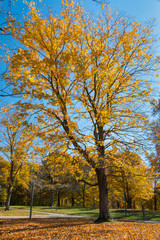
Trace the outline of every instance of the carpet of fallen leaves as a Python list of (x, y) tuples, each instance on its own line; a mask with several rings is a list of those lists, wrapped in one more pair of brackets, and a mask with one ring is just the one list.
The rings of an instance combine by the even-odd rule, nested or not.
[(107, 223), (95, 224), (92, 219), (53, 219), (33, 219), (32, 220), (24, 219), (0, 220), (0, 239), (3, 240), (15, 239), (16, 240), (26, 240), (35, 239), (39, 240), (62, 239), (71, 240), (69, 239), (79, 240), (94, 239), (94, 240), (98, 239), (121, 240), (119, 239), (136, 240), (156, 240), (160, 239), (160, 224), (156, 223), (147, 223), (125, 222), (111, 222)]

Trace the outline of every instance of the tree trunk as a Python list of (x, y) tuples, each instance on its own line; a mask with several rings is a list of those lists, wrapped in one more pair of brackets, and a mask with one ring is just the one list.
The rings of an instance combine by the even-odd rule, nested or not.
[(143, 204), (142, 203), (142, 207), (143, 219), (146, 219), (145, 209)]
[(12, 184), (9, 184), (7, 195), (6, 205), (5, 209), (6, 210), (4, 211), (9, 210), (10, 206), (10, 202), (12, 193)]
[(105, 169), (101, 168), (96, 168), (96, 172), (97, 176), (99, 191), (99, 216), (96, 222), (102, 222), (109, 221), (110, 218), (109, 214), (109, 210), (108, 193), (107, 178), (106, 176)]
[(124, 199), (125, 211), (125, 216), (127, 216), (127, 211), (126, 198), (126, 194), (124, 189)]
[(57, 204), (59, 208), (60, 206), (60, 193), (58, 191), (58, 201)]
[(74, 196), (72, 196), (71, 201), (71, 206), (74, 207), (75, 203)]
[(93, 208), (95, 208), (95, 194), (93, 189)]
[(84, 182), (83, 191), (83, 207), (85, 207), (85, 184)]
[(154, 210), (157, 211), (157, 197), (156, 188), (157, 182), (155, 181), (154, 194)]
[(41, 189), (39, 193), (39, 198), (38, 203), (39, 201), (39, 206), (43, 205), (42, 204), (42, 194)]
[(54, 191), (55, 190), (51, 189), (51, 196), (50, 207), (53, 207), (54, 203)]
[(57, 190), (56, 203), (56, 212), (58, 208), (59, 206), (60, 208), (60, 194), (58, 190), (57, 188)]
[[(10, 203), (12, 192), (14, 180), (13, 175), (13, 171), (14, 163), (15, 162), (11, 161), (10, 172), (9, 184), (7, 194), (6, 206), (5, 211), (8, 210), (9, 210), (10, 206)], [(11, 149), (11, 157), (12, 155), (12, 147)]]
[(132, 209), (132, 198), (131, 197), (127, 197), (127, 209)]
[(133, 204), (133, 208), (136, 209), (135, 202), (134, 200)]
[(157, 211), (157, 197), (155, 192), (154, 195), (154, 211)]
[(127, 209), (131, 209), (132, 207), (132, 199), (129, 193), (129, 191), (128, 182), (126, 185), (126, 199), (127, 205)]
[(34, 182), (32, 182), (31, 194), (31, 198), (30, 209), (30, 217), (29, 217), (31, 220), (32, 216), (32, 209), (33, 205), (34, 193)]
[[(52, 187), (50, 191), (51, 195), (50, 202), (50, 207), (53, 207), (54, 203), (54, 190)], [(51, 185), (54, 185), (54, 182), (52, 177), (51, 176), (50, 181)]]

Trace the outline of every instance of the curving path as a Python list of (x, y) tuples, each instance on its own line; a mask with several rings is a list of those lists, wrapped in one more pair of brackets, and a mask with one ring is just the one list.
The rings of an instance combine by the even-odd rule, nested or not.
[[(33, 211), (32, 219), (35, 218), (88, 218), (87, 216), (73, 215), (66, 214), (52, 213), (37, 211)], [(28, 219), (29, 218), (29, 214), (28, 216), (0, 216), (0, 219), (16, 219), (20, 218), (19, 219), (23, 218), (24, 220), (24, 218)], [(40, 214), (36, 214), (38, 215), (34, 214), (37, 212), (39, 213), (43, 213), (42, 215)]]
[[(53, 213), (37, 211), (33, 211), (32, 219), (37, 218), (35, 219), (40, 218), (91, 218), (96, 219), (93, 217), (83, 216), (77, 215), (73, 215), (57, 213)], [(116, 221), (129, 222), (133, 222), (150, 223), (160, 223), (160, 221), (148, 220), (138, 220), (122, 219), (113, 219)], [(0, 216), (0, 220), (7, 219), (29, 219), (29, 215), (27, 216)], [(34, 214), (37, 213), (35, 212), (42, 213), (42, 215), (40, 214), (36, 214), (38, 215)], [(27, 211), (29, 210), (25, 210), (23, 211)]]

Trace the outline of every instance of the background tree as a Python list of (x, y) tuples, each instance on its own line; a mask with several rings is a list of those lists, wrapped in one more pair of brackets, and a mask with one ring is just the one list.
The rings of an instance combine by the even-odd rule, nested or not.
[(151, 105), (152, 103), (153, 109), (153, 114), (156, 115), (156, 119), (153, 123), (152, 121), (152, 128), (153, 142), (155, 143), (156, 153), (156, 157), (158, 162), (157, 163), (157, 168), (159, 164), (160, 167), (160, 161), (159, 163), (160, 159), (160, 99), (157, 100), (152, 100)]
[(0, 151), (3, 156), (6, 160), (7, 162), (6, 171), (8, 172), (7, 181), (7, 191), (6, 210), (9, 210), (10, 202), (13, 186), (16, 180), (18, 180), (20, 172), (22, 173), (20, 180), (22, 182), (23, 178), (24, 174), (23, 176), (24, 170), (26, 173), (26, 167), (25, 165), (27, 161), (29, 147), (31, 142), (32, 141), (28, 142), (28, 139), (30, 139), (29, 135), (23, 124), (23, 119), (19, 114), (18, 109), (13, 109), (13, 107), (9, 107), (7, 108), (5, 107), (1, 109), (0, 130), (1, 134), (0, 145)]
[(112, 191), (113, 189), (114, 197), (112, 193), (113, 198), (118, 201), (117, 205), (121, 205), (122, 207), (122, 198), (123, 200), (123, 204), (125, 207), (126, 212), (127, 210), (128, 209), (135, 208), (135, 204), (137, 207), (141, 207), (142, 203), (143, 203), (148, 200), (152, 199), (153, 195), (152, 182), (150, 181), (151, 175), (151, 173), (147, 167), (143, 162), (139, 155), (133, 152), (126, 150), (125, 151), (121, 153), (117, 153), (115, 157), (116, 160), (114, 162), (111, 158), (110, 166), (108, 168), (109, 183), (109, 187)]
[[(62, 192), (67, 191), (69, 194), (69, 192), (73, 195), (72, 193), (78, 191), (78, 186), (76, 183), (76, 178), (77, 178), (76, 174), (77, 172), (80, 176), (80, 172), (82, 172), (73, 157), (67, 153), (62, 151), (63, 150), (55, 150), (54, 148), (53, 153), (51, 149), (50, 148), (50, 153), (45, 160), (42, 161), (42, 169), (41, 173), (44, 175), (42, 177), (44, 181), (44, 186), (50, 188), (51, 192), (51, 205), (53, 205), (53, 198), (56, 194), (54, 193), (58, 192), (59, 195), (61, 191)], [(70, 197), (73, 198), (72, 196)]]
[(7, 195), (6, 192), (7, 188), (7, 184), (8, 170), (8, 162), (4, 159), (1, 157), (0, 158), (0, 201), (2, 204), (2, 206), (5, 204)]
[[(46, 129), (52, 131), (58, 132), (61, 137), (62, 141), (67, 141), (71, 150), (77, 152), (81, 157), (88, 164), (95, 170), (99, 189), (99, 217), (98, 221), (105, 221), (109, 219), (108, 191), (107, 176), (106, 170), (108, 157), (114, 154), (115, 149), (121, 149), (127, 145), (139, 148), (144, 144), (141, 132), (145, 129), (146, 123), (146, 117), (140, 110), (142, 104), (149, 100), (150, 87), (146, 79), (146, 75), (155, 69), (155, 62), (157, 62), (152, 52), (153, 37), (152, 26), (146, 27), (135, 21), (131, 21), (124, 17), (117, 16), (113, 18), (109, 9), (104, 14), (103, 18), (99, 17), (98, 19), (88, 18), (80, 6), (72, 1), (64, 1), (60, 16), (54, 16), (50, 13), (48, 19), (43, 19), (36, 9), (33, 1), (30, 5), (30, 17), (26, 19), (23, 26), (11, 22), (10, 26), (12, 31), (12, 36), (20, 42), (22, 47), (10, 57), (9, 61), (10, 65), (9, 69), (9, 73), (6, 77), (7, 84), (14, 84), (13, 89), (14, 93), (26, 92), (25, 98), (21, 105), (25, 111), (31, 110), (37, 112), (37, 120), (44, 135)], [(50, 129), (50, 123), (54, 123), (54, 128)]]
[(152, 133), (151, 131), (152, 136), (152, 140), (155, 147), (154, 152), (151, 153), (149, 157), (149, 159), (153, 173), (154, 194), (154, 209), (156, 212), (157, 208), (157, 198), (160, 193), (158, 189), (158, 183), (160, 179), (160, 99), (156, 100), (154, 98), (151, 102), (151, 103), (153, 110), (154, 121), (151, 122), (151, 127)]

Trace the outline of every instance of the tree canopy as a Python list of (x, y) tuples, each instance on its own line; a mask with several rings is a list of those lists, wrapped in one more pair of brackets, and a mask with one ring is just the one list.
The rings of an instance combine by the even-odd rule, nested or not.
[(7, 84), (12, 84), (14, 93), (18, 94), (23, 93), (24, 98), (19, 103), (23, 110), (36, 113), (35, 119), (31, 124), (35, 124), (41, 135), (50, 136), (50, 141), (54, 141), (58, 133), (59, 139), (65, 142), (68, 147), (78, 155), (91, 166), (96, 172), (99, 189), (100, 213), (99, 220), (104, 221), (109, 219), (108, 204), (108, 192), (106, 170), (108, 159), (113, 157), (117, 150), (127, 146), (131, 148), (143, 146), (143, 137), (141, 131), (145, 130), (147, 125), (147, 116), (141, 110), (141, 106), (149, 100), (149, 95), (151, 90), (149, 82), (147, 79), (148, 74), (156, 68), (157, 60), (152, 51), (152, 46), (154, 42), (152, 28), (152, 23), (147, 27), (138, 22), (119, 15), (112, 16), (111, 11), (108, 7), (102, 17), (92, 18), (74, 1), (67, 1), (63, 2), (63, 8), (59, 16), (55, 16), (50, 12), (48, 17), (42, 18), (40, 13), (36, 8), (34, 1), (29, 4), (30, 12), (23, 25), (12, 19), (9, 24), (13, 37), (22, 45), (9, 58), (9, 72), (5, 76)]

